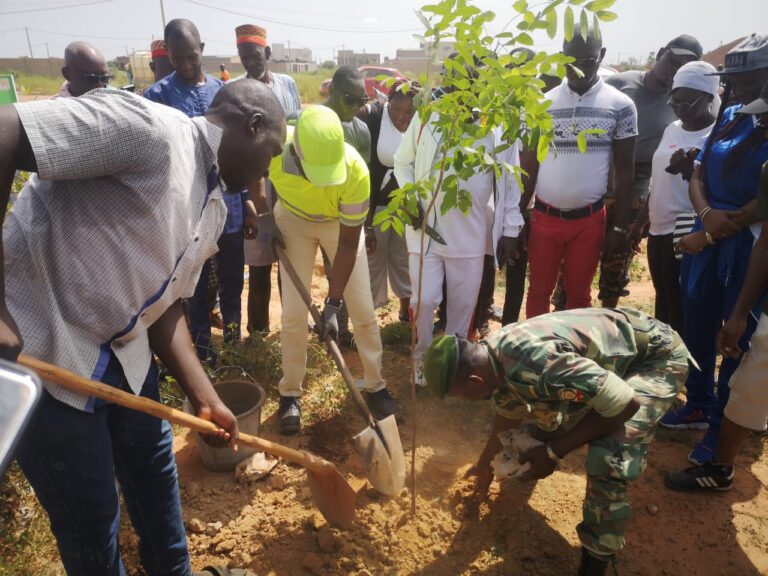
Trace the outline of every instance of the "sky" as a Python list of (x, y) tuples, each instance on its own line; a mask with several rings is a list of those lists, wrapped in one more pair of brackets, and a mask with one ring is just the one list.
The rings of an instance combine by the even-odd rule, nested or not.
[[(321, 2), (317, 0), (292, 0), (284, 2), (256, 0), (0, 0), (0, 57), (29, 56), (29, 43), (34, 57), (62, 56), (66, 45), (73, 40), (86, 40), (96, 45), (109, 59), (136, 50), (147, 50), (152, 39), (162, 37), (162, 3), (166, 20), (184, 16), (197, 24), (209, 55), (235, 55), (234, 28), (243, 23), (259, 24), (267, 28), (270, 43), (289, 43), (293, 46), (311, 48), (316, 60), (333, 59), (337, 50), (346, 48), (394, 57), (397, 48), (417, 48), (419, 41), (412, 36), (424, 30), (414, 11), (432, 0), (340, 0)], [(603, 24), (602, 30), (608, 65), (634, 56), (642, 61), (677, 35), (687, 33), (696, 36), (707, 51), (753, 32), (768, 33), (768, 0), (618, 0), (612, 9), (620, 16), (617, 21)], [(511, 0), (474, 0), (476, 6), (496, 12), (496, 21), (489, 28), (490, 32), (499, 32), (512, 15)], [(559, 50), (560, 40), (551, 41), (544, 35), (536, 38), (538, 49)]]

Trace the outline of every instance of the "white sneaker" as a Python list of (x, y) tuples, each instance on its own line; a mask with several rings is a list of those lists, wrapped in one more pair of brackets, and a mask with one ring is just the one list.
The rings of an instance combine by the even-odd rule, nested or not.
[(423, 361), (419, 359), (414, 359), (413, 364), (414, 364), (415, 378), (416, 385), (422, 388), (427, 388), (427, 383), (424, 376), (424, 370)]

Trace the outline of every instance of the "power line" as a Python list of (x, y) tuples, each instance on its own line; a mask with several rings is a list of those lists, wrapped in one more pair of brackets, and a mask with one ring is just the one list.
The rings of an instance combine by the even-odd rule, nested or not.
[(10, 11), (4, 12), (0, 12), (0, 16), (4, 15), (21, 14), (37, 12), (45, 12), (55, 10), (70, 8), (100, 4), (113, 2), (115, 0), (94, 0), (96, 1), (86, 2), (75, 4), (32, 9)]
[[(251, 4), (244, 4), (224, 2), (216, 2), (219, 6), (223, 5), (226, 6), (250, 8), (257, 8), (261, 11), (276, 12), (300, 15), (326, 17), (338, 18), (355, 19), (359, 20), (360, 17), (347, 14), (317, 13), (301, 11), (272, 8), (271, 7), (267, 8), (256, 7)], [(409, 23), (413, 23), (413, 19), (392, 19), (375, 17), (377, 21), (386, 22)]]
[(421, 29), (378, 30), (364, 29), (350, 29), (332, 28), (324, 26), (317, 26), (287, 22), (226, 9), (194, 0), (186, 0), (186, 2), (229, 14), (251, 18), (255, 20), (283, 25), (289, 27), (335, 32), (350, 33), (373, 34), (409, 33), (420, 31)]
[(33, 28), (29, 28), (29, 30), (45, 34), (50, 34), (75, 38), (81, 38), (103, 40), (147, 40), (147, 36), (137, 37), (96, 36), (88, 35), (76, 34), (54, 31)]

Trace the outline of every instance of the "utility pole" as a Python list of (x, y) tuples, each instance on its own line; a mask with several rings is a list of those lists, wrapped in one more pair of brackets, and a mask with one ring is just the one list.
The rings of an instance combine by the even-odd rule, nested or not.
[(29, 52), (30, 58), (34, 58), (33, 54), (32, 47), (27, 27), (25, 27), (26, 39), (27, 37)]
[(166, 19), (164, 9), (164, 4), (163, 0), (160, 0), (160, 5), (161, 13), (163, 28), (164, 29), (166, 25)]

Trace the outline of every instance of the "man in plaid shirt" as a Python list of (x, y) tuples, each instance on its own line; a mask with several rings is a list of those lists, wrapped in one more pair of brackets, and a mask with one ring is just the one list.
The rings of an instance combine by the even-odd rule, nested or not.
[[(102, 89), (74, 98), (0, 107), (0, 201), (6, 206), (15, 169), (36, 172), (4, 221), (0, 293), (0, 357), (14, 361), (23, 346), (26, 353), (88, 377), (158, 401), (159, 397), (154, 352), (182, 386), (198, 415), (221, 426), (214, 439), (235, 446), (238, 434), (236, 419), (218, 397), (196, 355), (179, 302), (193, 293), (203, 263), (215, 252), (226, 214), (221, 179), (229, 190), (240, 190), (264, 176), (272, 157), (280, 153), (285, 137), (285, 119), (278, 101), (266, 86), (250, 80), (227, 86), (218, 93), (205, 117), (193, 118), (124, 91)], [(139, 536), (141, 561), (148, 575), (189, 575), (191, 570), (181, 511), (170, 424), (48, 383), (37, 412), (19, 445), (17, 460), (49, 516), (65, 568), (69, 574), (124, 575), (119, 549), (119, 507), (115, 479), (120, 483), (131, 520)]]

